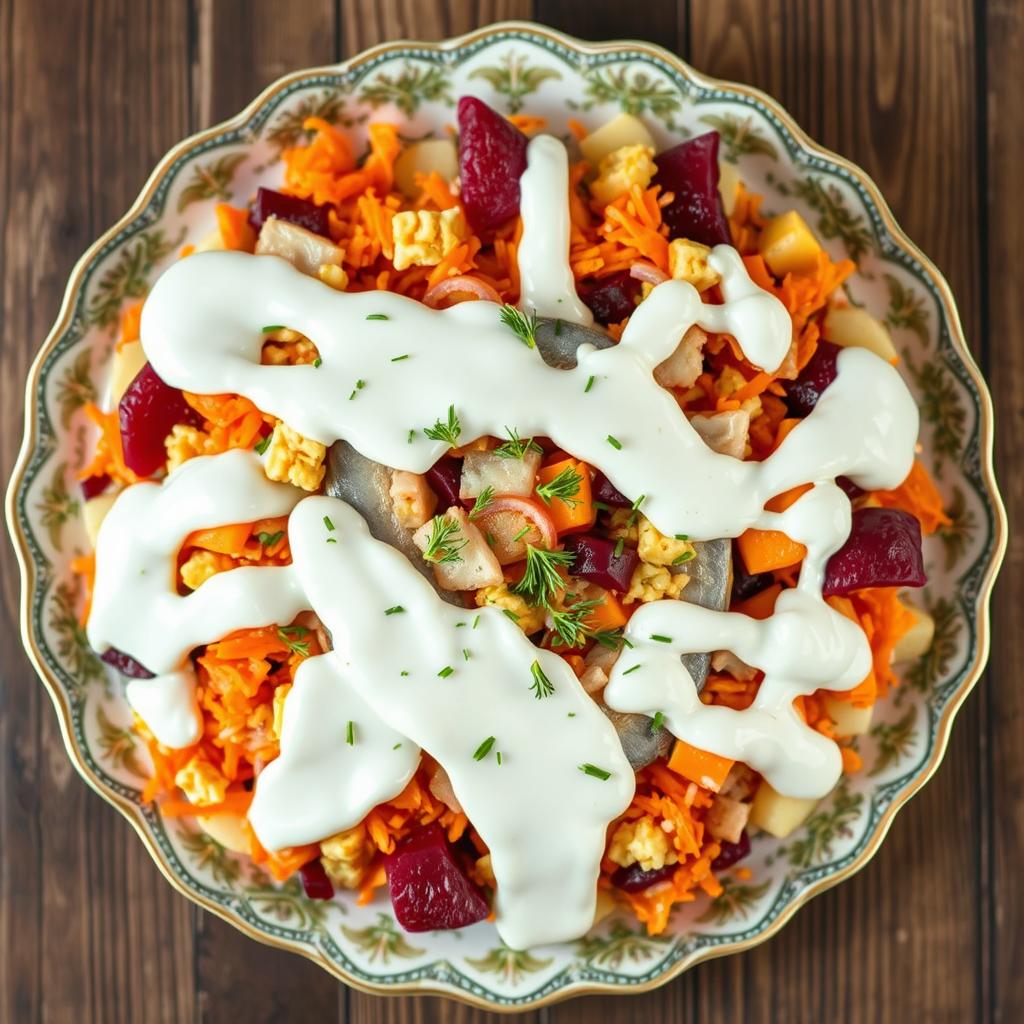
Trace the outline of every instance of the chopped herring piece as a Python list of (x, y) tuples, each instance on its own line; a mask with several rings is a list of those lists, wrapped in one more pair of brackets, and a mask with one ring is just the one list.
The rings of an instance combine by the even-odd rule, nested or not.
[(642, 562), (658, 566), (669, 566), (678, 565), (693, 558), (696, 551), (688, 541), (671, 538), (663, 534), (645, 517), (641, 515), (638, 521), (638, 543), (637, 552)]
[(722, 277), (707, 263), (711, 251), (710, 247), (685, 239), (675, 239), (669, 243), (669, 269), (672, 278), (691, 283), (700, 293), (720, 283)]
[(758, 670), (744, 662), (731, 652), (722, 650), (713, 653), (711, 657), (711, 668), (717, 673), (725, 673), (740, 681), (750, 681), (756, 677)]
[(283, 258), (301, 272), (310, 276), (318, 277), (322, 266), (341, 266), (344, 252), (328, 239), (305, 228), (273, 215), (262, 224), (255, 248), (256, 255), (274, 255)]
[(703, 349), (708, 336), (700, 327), (693, 325), (687, 330), (674, 353), (657, 366), (654, 371), (655, 380), (663, 387), (689, 388), (695, 383), (703, 368)]
[(705, 818), (705, 824), (709, 833), (713, 838), (737, 844), (750, 816), (751, 804), (718, 794), (717, 793)]
[(607, 855), (613, 862), (624, 868), (638, 863), (643, 870), (655, 870), (677, 862), (678, 858), (667, 833), (657, 825), (651, 815), (646, 815), (636, 820), (622, 822), (613, 834)]
[(583, 688), (588, 694), (593, 695), (599, 692), (607, 685), (609, 677), (605, 669), (598, 665), (591, 665), (587, 667), (579, 678), (580, 683)]
[(275, 426), (265, 457), (265, 469), (267, 477), (272, 480), (290, 483), (307, 491), (314, 492), (319, 488), (325, 473), (324, 461), (326, 454), (326, 446), (314, 440), (305, 437), (282, 422), (278, 422)]
[(541, 453), (528, 449), (521, 458), (506, 458), (491, 452), (467, 452), (462, 462), (459, 496), (462, 500), (477, 498), (488, 486), (497, 495), (530, 496), (533, 491), (535, 478), (540, 465)]
[(413, 535), (412, 540), (422, 552), (428, 551), (433, 524), (440, 519), (448, 519), (458, 527), (453, 534), (455, 542), (447, 554), (438, 559), (430, 558), (438, 585), (445, 590), (468, 590), (497, 585), (503, 581), (502, 570), (484, 535), (469, 519), (464, 509), (453, 505), (440, 517), (436, 517), (421, 526)]
[(320, 844), (321, 857), (320, 861), (329, 879), (338, 887), (353, 890), (359, 888), (374, 856), (375, 848), (368, 835), (365, 825), (361, 823), (351, 828), (340, 832), (323, 840)]
[(598, 166), (598, 176), (590, 185), (590, 192), (595, 201), (602, 207), (607, 205), (628, 191), (635, 185), (646, 190), (656, 170), (653, 159), (654, 155), (653, 147), (641, 144), (633, 144), (620, 147), (602, 157)]
[(404, 270), (413, 265), (424, 266), (436, 266), (461, 242), (465, 240), (467, 233), (466, 222), (458, 206), (444, 211), (421, 210), (400, 212), (393, 215), (391, 227), (394, 243), (394, 268), (399, 271)]
[(437, 497), (428, 485), (425, 476), (407, 471), (393, 470), (389, 492), (394, 513), (400, 525), (408, 529), (417, 529), (432, 518), (437, 506)]
[(690, 419), (690, 423), (708, 447), (720, 454), (727, 455), (742, 460), (745, 454), (749, 436), (750, 414), (746, 409), (738, 409), (709, 414), (697, 414)]
[(431, 775), (428, 786), (430, 793), (455, 813), (463, 813), (463, 809), (454, 792), (450, 778), (446, 770), (438, 763)]
[(511, 590), (507, 582), (481, 588), (474, 597), (478, 607), (492, 606), (502, 609), (528, 636), (544, 628), (546, 623), (546, 612), (542, 606), (529, 604), (525, 598)]
[(677, 599), (689, 581), (689, 577), (684, 573), (672, 573), (665, 567), (641, 562), (633, 573), (629, 589), (621, 598), (622, 604), (628, 605), (639, 601), (643, 603), (669, 598)]

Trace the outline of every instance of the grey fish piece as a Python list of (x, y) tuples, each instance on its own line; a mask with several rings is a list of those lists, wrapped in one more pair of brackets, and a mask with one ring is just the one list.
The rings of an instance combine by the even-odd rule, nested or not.
[[(438, 588), (433, 573), (411, 540), (411, 531), (400, 525), (394, 513), (389, 493), (391, 469), (365, 457), (346, 442), (338, 441), (329, 449), (325, 479), (327, 495), (344, 500), (363, 516), (372, 535), (402, 552), (446, 602), (464, 607), (462, 595)], [(730, 574), (731, 545), (727, 539), (695, 543), (696, 557), (686, 568), (691, 579), (680, 598), (722, 611), (727, 603)], [(581, 344), (588, 343), (599, 349), (610, 347), (615, 342), (599, 328), (587, 328), (568, 321), (539, 319), (536, 334), (537, 349), (544, 361), (555, 368), (570, 369), (576, 365), (576, 351)], [(667, 754), (673, 742), (673, 736), (663, 728), (652, 732), (653, 720), (647, 716), (616, 712), (602, 705), (602, 709), (616, 729), (628, 760), (636, 770)], [(699, 690), (705, 683), (711, 655), (705, 654), (684, 655), (682, 659)]]

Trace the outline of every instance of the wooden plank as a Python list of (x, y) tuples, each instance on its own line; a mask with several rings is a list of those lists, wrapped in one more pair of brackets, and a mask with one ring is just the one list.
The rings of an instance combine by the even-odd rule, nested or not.
[(1024, 152), (1024, 113), (1021, 108), (1024, 74), (1020, 55), (1024, 46), (1024, 10), (1016, 0), (994, 0), (984, 7), (983, 99), (986, 103), (987, 210), (988, 248), (985, 262), (988, 308), (985, 368), (995, 397), (997, 416), (997, 471), (1011, 522), (1010, 543), (994, 605), (993, 648), (989, 684), (993, 686), (987, 725), (990, 738), (992, 827), (988, 853), (993, 872), (993, 893), (987, 922), (991, 947), (988, 1019), (1010, 1021), (1024, 1019), (1024, 978), (1020, 969), (1019, 940), (1024, 911), (1024, 885), (1020, 870), (1024, 857), (1024, 704), (1019, 680), (1024, 651), (1020, 627), (1020, 610), (1024, 602), (1024, 482), (1020, 470), (1024, 441), (1021, 390), (1024, 385), (1024, 300), (1019, 283), (1024, 275), (1024, 230), (1016, 197)]
[(625, 39), (639, 39), (659, 44), (674, 52), (681, 52), (685, 22), (685, 2), (671, 0), (645, 5), (641, 13), (628, 4), (612, 0), (594, 0), (584, 4), (574, 0), (536, 0), (536, 21), (581, 38), (598, 41)]
[[(334, 0), (311, 0), (286, 12), (271, 0), (194, 0), (193, 128), (200, 128), (235, 114), (268, 84), (289, 71), (334, 62), (337, 22)], [(345, 989), (313, 962), (255, 942), (218, 918), (198, 911), (196, 981), (201, 1019), (212, 1022), (235, 1020), (278, 1023), (343, 1018)]]
[[(710, 73), (753, 83), (778, 98), (813, 136), (864, 166), (881, 186), (901, 223), (946, 272), (957, 294), (969, 337), (980, 337), (980, 299), (972, 7), (966, 0), (903, 4), (845, 5), (809, 0), (793, 3), (735, 0), (729, 3), (691, 5), (692, 63)], [(737, 965), (720, 961), (695, 975), (702, 1018), (719, 1019), (724, 998), (735, 1020), (739, 1001), (744, 1021), (799, 1020), (887, 1021), (971, 1019), (978, 1002), (978, 910), (982, 897), (977, 839), (984, 812), (978, 735), (985, 694), (974, 696), (960, 718), (943, 768), (925, 791), (902, 812), (878, 857), (861, 875), (811, 904), (775, 940), (742, 958), (742, 996), (736, 995)]]
[[(181, 7), (146, 2), (133, 5), (134, 17), (126, 19), (122, 4), (71, 6), (52, 0), (4, 4), (0, 34), (3, 82), (0, 202), (4, 374), (0, 378), (3, 471), (6, 478), (21, 436), (22, 384), (29, 360), (52, 324), (70, 268), (86, 245), (129, 205), (158, 156), (186, 129), (187, 23)], [(66, 756), (54, 712), (20, 650), (16, 611), (17, 574), (10, 547), (2, 546), (3, 614), (0, 647), (3, 681), (0, 709), (0, 848), (3, 852), (0, 911), (0, 1019), (14, 1021), (183, 1021), (193, 1017), (191, 911), (169, 888), (128, 825), (80, 780)]]

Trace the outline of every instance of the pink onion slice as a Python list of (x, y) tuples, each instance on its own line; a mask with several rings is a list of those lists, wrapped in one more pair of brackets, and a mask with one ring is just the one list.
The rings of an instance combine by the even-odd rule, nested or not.
[(437, 309), (445, 299), (453, 294), (463, 293), (475, 296), (477, 300), (488, 301), (501, 304), (503, 300), (498, 292), (492, 286), (469, 275), (457, 275), (445, 279), (429, 289), (423, 297), (424, 304), (433, 308)]

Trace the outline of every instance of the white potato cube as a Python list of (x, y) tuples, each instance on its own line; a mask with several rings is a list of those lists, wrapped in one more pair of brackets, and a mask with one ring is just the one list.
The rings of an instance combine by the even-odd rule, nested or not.
[(824, 321), (824, 335), (825, 339), (843, 347), (864, 347), (890, 363), (898, 357), (888, 329), (884, 324), (861, 308), (850, 306), (834, 307), (829, 310)]
[(399, 189), (407, 198), (414, 199), (418, 196), (420, 191), (415, 181), (416, 174), (428, 174), (435, 171), (448, 183), (458, 175), (458, 155), (455, 143), (450, 139), (427, 139), (408, 145), (397, 158), (394, 165), (394, 175), (395, 183)]
[(110, 392), (112, 404), (117, 404), (130, 384), (148, 361), (140, 341), (133, 341), (125, 344), (115, 351), (113, 355), (110, 380)]
[(836, 725), (836, 735), (843, 737), (863, 735), (867, 733), (871, 724), (873, 713), (873, 704), (866, 707), (857, 706), (850, 702), (837, 699), (833, 697), (825, 697), (825, 708), (828, 715)]
[(585, 159), (596, 169), (603, 158), (614, 151), (626, 146), (641, 145), (656, 150), (656, 145), (649, 131), (639, 119), (630, 114), (622, 113), (588, 135), (580, 141), (580, 149)]
[(898, 641), (893, 652), (892, 661), (897, 664), (912, 661), (921, 657), (929, 650), (932, 645), (935, 629), (935, 623), (933, 617), (927, 612), (910, 605), (905, 606), (915, 615), (915, 621), (908, 632)]
[(814, 810), (818, 803), (817, 799), (786, 797), (774, 790), (766, 780), (762, 780), (751, 807), (750, 823), (779, 838), (784, 838), (805, 822)]
[(218, 843), (227, 850), (242, 854), (250, 854), (252, 847), (241, 816), (230, 812), (221, 812), (213, 815), (198, 816), (197, 820), (201, 828)]

